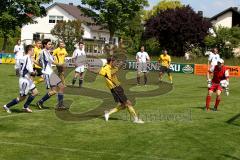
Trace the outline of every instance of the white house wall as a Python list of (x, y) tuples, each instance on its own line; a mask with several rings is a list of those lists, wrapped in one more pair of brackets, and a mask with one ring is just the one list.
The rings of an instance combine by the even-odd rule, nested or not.
[[(75, 18), (67, 13), (67, 12), (58, 6), (56, 5), (48, 10), (47, 15), (46, 17), (42, 17), (41, 19), (40, 17), (33, 19), (38, 23), (32, 24), (24, 25), (21, 30), (21, 39), (24, 43), (29, 44), (31, 44), (33, 39), (33, 34), (38, 33), (40, 34), (40, 39), (42, 34), (43, 36), (44, 34), (44, 38), (49, 38), (53, 40), (57, 40), (50, 34), (51, 29), (52, 30), (56, 23), (49, 23), (49, 16), (63, 16), (63, 20), (67, 20), (65, 21), (71, 20), (75, 20)], [(83, 38), (91, 39), (95, 39), (93, 38), (96, 37), (96, 39), (100, 39), (100, 37), (105, 37), (107, 43), (109, 42), (110, 34), (106, 32), (96, 31), (92, 31), (89, 27), (84, 24), (82, 24), (83, 30), (84, 28), (84, 33)], [(113, 37), (116, 39), (116, 44), (118, 44), (118, 39), (117, 37)]]
[[(47, 16), (42, 18), (39, 17), (34, 19), (34, 20), (38, 22), (38, 23), (26, 25), (22, 27), (21, 32), (21, 40), (26, 42), (27, 44), (32, 43), (33, 35), (35, 33), (43, 33), (45, 38), (55, 39), (50, 33), (51, 29), (52, 30), (56, 23), (49, 23), (49, 16), (63, 16), (63, 20), (67, 20), (65, 21), (71, 20), (75, 20), (75, 18), (69, 14), (59, 7), (57, 6), (50, 8), (47, 13)], [(82, 27), (84, 28), (84, 33), (83, 37), (86, 38), (91, 38), (91, 32), (89, 28), (85, 25), (83, 23)]]
[(230, 11), (226, 13), (221, 16), (218, 17), (217, 20), (212, 21), (212, 23), (215, 27), (219, 27), (219, 26), (231, 28), (232, 26), (232, 11), (231, 13)]

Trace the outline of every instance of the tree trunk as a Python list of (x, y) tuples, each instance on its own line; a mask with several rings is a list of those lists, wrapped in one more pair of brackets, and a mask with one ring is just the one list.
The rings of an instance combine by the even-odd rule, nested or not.
[(4, 36), (3, 44), (2, 48), (2, 52), (5, 52), (7, 44), (8, 38), (5, 34)]
[(114, 31), (110, 31), (110, 35), (109, 42), (110, 46), (109, 44), (110, 48), (110, 51), (108, 56), (113, 56), (114, 52), (113, 50), (114, 46), (113, 41)]
[(114, 31), (110, 31), (110, 35), (109, 42), (111, 44), (113, 44), (113, 41)]

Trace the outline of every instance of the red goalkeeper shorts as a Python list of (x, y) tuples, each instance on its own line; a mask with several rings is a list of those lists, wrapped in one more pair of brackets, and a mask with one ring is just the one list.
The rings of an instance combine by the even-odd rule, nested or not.
[(208, 90), (215, 92), (218, 90), (220, 90), (222, 92), (223, 89), (222, 88), (220, 85), (221, 84), (215, 84), (213, 83), (212, 85)]

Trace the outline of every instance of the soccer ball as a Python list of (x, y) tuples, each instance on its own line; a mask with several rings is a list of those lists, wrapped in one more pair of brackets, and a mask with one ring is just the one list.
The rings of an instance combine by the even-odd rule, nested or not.
[(227, 80), (224, 80), (220, 81), (220, 83), (221, 87), (226, 88), (228, 87), (229, 83)]

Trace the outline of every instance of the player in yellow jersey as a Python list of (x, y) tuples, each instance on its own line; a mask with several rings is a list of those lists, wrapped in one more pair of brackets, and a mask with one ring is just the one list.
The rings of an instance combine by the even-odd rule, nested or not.
[(59, 47), (54, 50), (53, 53), (54, 59), (56, 64), (60, 64), (59, 65), (58, 67), (57, 65), (58, 75), (60, 78), (63, 84), (66, 86), (65, 81), (64, 74), (66, 67), (64, 64), (65, 64), (65, 58), (68, 54), (65, 48), (65, 43), (61, 41), (60, 43), (59, 41)]
[(136, 123), (144, 123), (137, 115), (133, 107), (131, 102), (128, 99), (124, 93), (124, 91), (119, 82), (117, 76), (118, 69), (116, 61), (115, 62), (114, 58), (110, 57), (111, 58), (107, 58), (107, 64), (102, 67), (99, 72), (90, 69), (91, 72), (92, 71), (101, 75), (105, 77), (107, 86), (110, 90), (114, 98), (115, 102), (119, 103), (117, 105), (117, 106), (109, 111), (105, 111), (105, 112), (104, 116), (106, 121), (108, 121), (110, 115), (126, 108), (127, 108), (131, 116), (132, 116), (134, 120), (133, 122)]
[[(37, 40), (39, 39), (35, 40), (34, 54), (33, 57), (34, 61), (38, 61), (41, 50), (42, 45), (41, 40)], [(42, 76), (42, 69), (39, 65), (35, 64), (34, 64), (33, 68), (36, 73), (39, 78), (33, 82), (36, 84), (37, 84), (44, 81), (43, 77)]]
[(166, 72), (167, 72), (171, 85), (173, 83), (173, 79), (171, 73), (170, 64), (171, 66), (171, 58), (166, 49), (164, 49), (163, 52), (163, 54), (161, 54), (158, 60), (158, 61), (161, 66), (160, 65), (159, 77), (159, 81), (162, 81), (163, 74)]

